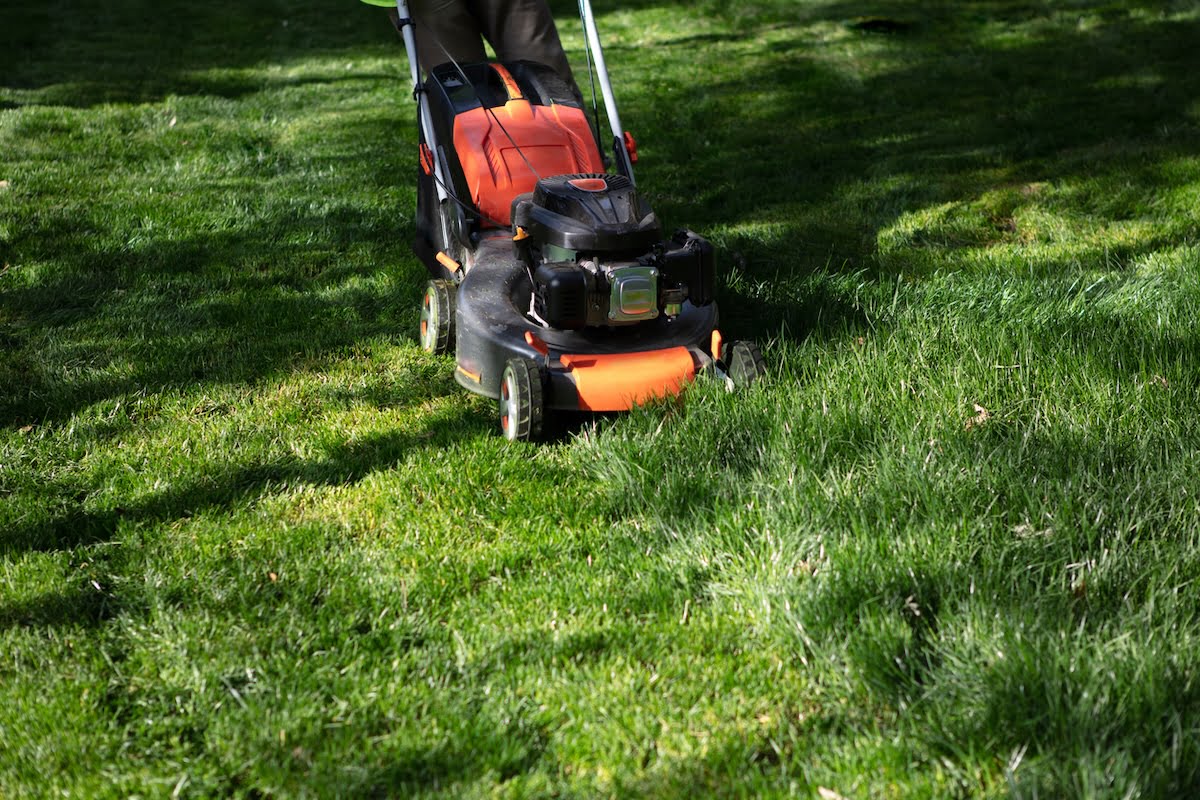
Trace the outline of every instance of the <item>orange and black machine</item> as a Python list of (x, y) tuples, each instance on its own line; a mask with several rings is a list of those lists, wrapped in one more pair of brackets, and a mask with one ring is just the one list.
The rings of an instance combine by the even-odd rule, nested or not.
[(688, 229), (666, 237), (656, 215), (637, 191), (633, 171), (638, 152), (633, 137), (622, 129), (590, 2), (579, 2), (593, 87), (599, 83), (610, 132), (610, 148), (601, 149), (600, 116), (593, 88), (592, 122), (571, 87), (550, 67), (530, 62), (440, 64), (422, 79), (406, 0), (396, 2), (419, 111), (419, 157), (415, 251), (432, 274), (421, 305), (419, 340), (432, 353), (455, 353), (457, 381), (468, 390), (498, 400), (501, 431), (509, 440), (537, 440), (553, 411), (623, 411), (656, 398), (678, 394), (699, 374), (713, 375), (731, 387), (752, 383), (763, 371), (762, 356), (751, 341), (722, 342), (714, 299), (715, 261), (712, 244)]

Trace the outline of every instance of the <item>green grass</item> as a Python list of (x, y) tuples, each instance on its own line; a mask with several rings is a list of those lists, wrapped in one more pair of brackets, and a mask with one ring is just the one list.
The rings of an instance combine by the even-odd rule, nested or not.
[[(548, 446), (507, 445), (497, 434), (493, 406), (456, 388), (450, 360), (423, 354), (414, 340), (423, 269), (410, 253), (415, 132), (403, 56), (380, 11), (354, 5), (117, 3), (84, 12), (61, 3), (0, 8), (0, 509), (0, 797), (1065, 797), (1178, 798), (1200, 793), (1200, 383), (1194, 366), (1200, 356), (1200, 74), (1194, 69), (1200, 11), (1193, 2), (903, 2), (858, 0), (599, 4), (623, 118), (641, 142), (640, 183), (665, 221), (703, 231), (721, 248), (723, 330), (764, 343), (771, 379), (741, 395), (700, 384), (676, 401), (585, 424)], [(563, 35), (575, 57), (582, 43), (562, 3)]]

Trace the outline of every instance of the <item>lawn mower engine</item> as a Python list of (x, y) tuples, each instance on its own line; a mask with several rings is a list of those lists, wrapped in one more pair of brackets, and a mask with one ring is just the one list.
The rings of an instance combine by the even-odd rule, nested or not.
[(669, 320), (679, 316), (686, 300), (699, 308), (713, 301), (715, 273), (713, 248), (709, 242), (691, 231), (681, 230), (664, 242), (660, 222), (626, 176), (588, 173), (562, 175), (538, 180), (534, 192), (518, 196), (512, 204), (516, 255), (526, 265), (533, 287), (528, 316), (543, 327), (565, 331), (630, 326), (664, 316)]

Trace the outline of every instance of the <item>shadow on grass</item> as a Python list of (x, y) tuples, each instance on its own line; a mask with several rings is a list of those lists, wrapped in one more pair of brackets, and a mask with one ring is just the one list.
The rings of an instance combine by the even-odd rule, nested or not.
[(64, 550), (113, 540), (120, 526), (188, 518), (210, 510), (231, 507), (265, 495), (274, 488), (302, 485), (350, 485), (375, 472), (392, 468), (415, 450), (446, 446), (465, 438), (480, 435), (486, 425), (469, 409), (462, 407), (431, 418), (423, 429), (413, 432), (396, 431), (355, 439), (335, 448), (320, 460), (290, 460), (213, 472), (198, 480), (156, 493), (134, 503), (98, 512), (76, 507), (44, 519), (13, 527), (0, 537), (0, 556), (11, 557), (19, 553)]
[[(279, 216), (276, 222), (241, 230), (198, 234), (177, 241), (154, 239), (124, 250), (114, 245), (96, 245), (89, 221), (50, 216), (12, 244), (26, 260), (56, 265), (38, 282), (4, 292), (0, 307), (10, 323), (5, 338), (10, 354), (0, 368), (7, 390), (0, 398), (0, 424), (17, 426), (61, 420), (100, 400), (135, 392), (218, 383), (247, 383), (295, 364), (347, 349), (365, 339), (394, 337), (404, 320), (414, 316), (417, 276), (397, 276), (376, 266), (365, 269), (346, 253), (353, 245), (370, 247), (385, 263), (403, 259), (390, 219), (367, 219), (346, 210), (321, 215), (296, 211)], [(49, 343), (59, 352), (50, 362), (33, 348)], [(392, 288), (394, 277), (412, 280)]]
[[(1040, 183), (1094, 187), (1073, 211), (1101, 225), (1146, 215), (1150, 202), (1188, 179), (1162, 167), (1190, 155), (1197, 125), (1191, 104), (1200, 87), (1191, 54), (1200, 24), (1136, 11), (1156, 4), (1135, 4), (1118, 13), (1106, 7), (1094, 28), (1060, 25), (1007, 37), (1003, 24), (1048, 13), (1046, 7), (1027, 14), (998, 3), (971, 3), (951, 11), (938, 6), (935, 17), (898, 36), (878, 36), (847, 29), (842, 19), (862, 12), (860, 4), (842, 3), (805, 10), (804, 21), (836, 23), (850, 40), (870, 43), (857, 75), (828, 67), (811, 49), (801, 29), (762, 25), (760, 31), (773, 31), (770, 46), (751, 56), (730, 56), (741, 69), (733, 80), (703, 49), (669, 40), (664, 46), (674, 52), (694, 51), (706, 77), (674, 94), (678, 101), (664, 104), (649, 93), (627, 95), (627, 120), (661, 122), (661, 134), (647, 143), (651, 156), (644, 171), (659, 214), (701, 230), (731, 228), (725, 248), (740, 253), (749, 276), (766, 281), (822, 269), (866, 269), (875, 275), (961, 267), (961, 255), (1027, 236), (1010, 218), (996, 218), (992, 235), (975, 242), (913, 241), (914, 252), (932, 251), (932, 259), (881, 254), (879, 237), (908, 212), (950, 203), (971, 203), (988, 194)], [(1198, 232), (1195, 222), (1114, 248), (1101, 240), (1040, 266), (1041, 275), (1121, 266)], [(725, 307), (759, 308), (760, 299), (737, 293), (723, 297)], [(789, 315), (774, 311), (746, 333), (765, 333)]]
[(502, 783), (539, 768), (544, 769), (550, 734), (533, 719), (508, 718), (505, 725), (477, 708), (463, 709), (462, 720), (443, 721), (443, 725), (454, 728), (470, 727), (462, 735), (432, 746), (418, 746), (398, 751), (386, 764), (371, 771), (354, 791), (357, 796), (369, 798), (391, 798), (403, 793), (444, 790), (487, 777)]
[[(319, 4), (282, 5), (264, 0), (194, 4), (165, 4), (138, 0), (122, 0), (82, 11), (68, 4), (47, 4), (6, 12), (6, 36), (9, 44), (0, 55), (0, 88), (39, 91), (39, 96), (30, 103), (85, 107), (106, 103), (151, 103), (173, 95), (210, 95), (234, 99), (263, 89), (263, 82), (237, 73), (241, 69), (322, 56), (344, 61), (347, 50), (358, 54), (373, 41), (383, 41), (388, 24), (383, 13), (351, 2), (333, 14)], [(339, 79), (331, 77), (282, 79), (288, 86)], [(14, 106), (27, 104), (19, 99)]]
[(89, 584), (81, 587), (40, 594), (22, 601), (0, 604), (0, 631), (17, 627), (31, 627), (35, 628), (69, 626), (89, 628), (99, 625), (111, 618), (117, 613), (111, 598), (101, 590)]

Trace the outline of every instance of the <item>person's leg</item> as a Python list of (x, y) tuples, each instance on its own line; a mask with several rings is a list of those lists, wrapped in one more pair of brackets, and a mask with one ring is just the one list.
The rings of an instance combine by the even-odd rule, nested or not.
[(578, 97), (579, 93), (550, 10), (545, 0), (471, 0), (470, 4), (478, 19), (483, 33), (494, 49), (501, 61), (526, 60), (545, 64), (555, 69), (570, 85)]
[(460, 63), (472, 63), (485, 61), (486, 57), (479, 24), (464, 0), (411, 0), (409, 7), (415, 23), (415, 32), (420, 65), (427, 72), (433, 67), (453, 59)]

